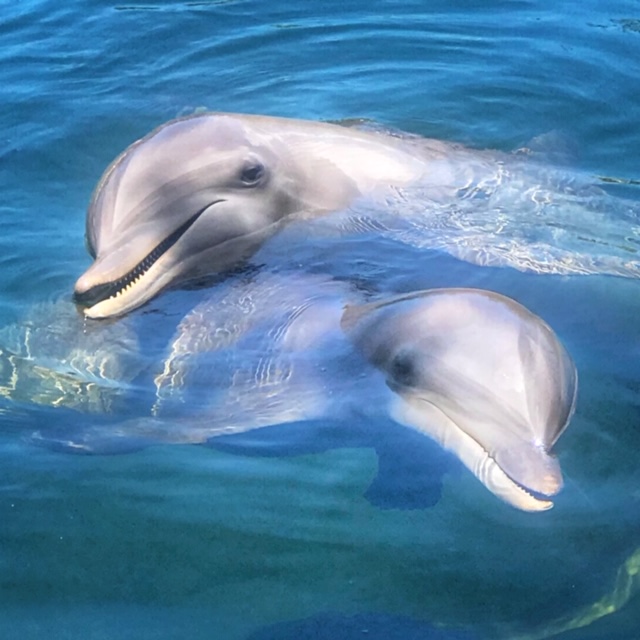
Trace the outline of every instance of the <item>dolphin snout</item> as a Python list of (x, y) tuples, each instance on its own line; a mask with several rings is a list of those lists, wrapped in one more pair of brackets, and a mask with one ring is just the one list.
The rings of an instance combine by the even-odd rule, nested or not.
[(556, 495), (561, 489), (563, 485), (563, 479), (559, 463), (556, 457), (551, 455), (541, 446), (523, 441), (521, 444), (499, 448), (493, 456), (496, 462), (511, 479), (522, 487), (539, 495), (548, 496)]

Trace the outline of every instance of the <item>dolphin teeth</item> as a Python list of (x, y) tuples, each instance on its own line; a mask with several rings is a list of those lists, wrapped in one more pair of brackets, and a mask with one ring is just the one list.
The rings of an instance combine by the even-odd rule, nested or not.
[(222, 201), (217, 200), (208, 204), (192, 216), (163, 240), (133, 268), (119, 279), (97, 285), (82, 293), (74, 292), (75, 302), (89, 308), (105, 300), (120, 297), (140, 280), (165, 252), (169, 250), (209, 207)]

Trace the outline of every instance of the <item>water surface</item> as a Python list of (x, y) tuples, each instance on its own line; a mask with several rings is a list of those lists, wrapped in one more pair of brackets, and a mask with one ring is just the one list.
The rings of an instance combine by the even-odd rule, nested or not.
[[(475, 267), (442, 253), (371, 234), (342, 238), (321, 237), (292, 255), (309, 270), (353, 278), (361, 288), (387, 293), (442, 286), (480, 286), (510, 294), (542, 316), (556, 331), (576, 360), (582, 386), (576, 416), (556, 449), (568, 483), (552, 511), (530, 516), (500, 503), (452, 459), (392, 422), (300, 425), (229, 438), (209, 447), (164, 445), (125, 455), (75, 456), (34, 446), (27, 438), (34, 430), (79, 429), (111, 412), (123, 421), (147, 411), (153, 395), (149, 374), (132, 370), (107, 406), (56, 406), (69, 389), (37, 393), (8, 391), (0, 406), (0, 634), (8, 638), (346, 638), (367, 637), (634, 639), (640, 627), (638, 577), (640, 538), (640, 378), (639, 283), (634, 279), (526, 274), (509, 268)], [(609, 194), (638, 201), (640, 13), (636, 2), (602, 3), (469, 2), (263, 3), (253, 1), (133, 2), (31, 0), (0, 8), (0, 114), (1, 326), (48, 325), (42, 304), (69, 305), (74, 280), (90, 264), (83, 240), (85, 207), (104, 168), (125, 146), (166, 120), (203, 108), (327, 120), (362, 118), (413, 133), (509, 152), (552, 130), (569, 143), (572, 168), (608, 180)], [(172, 292), (110, 330), (109, 340), (140, 340), (145, 358), (159, 358), (186, 306), (202, 292)]]

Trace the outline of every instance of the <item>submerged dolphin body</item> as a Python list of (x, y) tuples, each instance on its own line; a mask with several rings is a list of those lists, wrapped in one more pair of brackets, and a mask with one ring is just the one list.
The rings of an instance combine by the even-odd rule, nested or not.
[(95, 261), (75, 284), (75, 298), (90, 318), (123, 315), (150, 300), (165, 288), (193, 277), (225, 271), (252, 254), (287, 221), (338, 211), (354, 212), (344, 225), (345, 229), (373, 228), (408, 244), (440, 248), (470, 262), (512, 266), (524, 270), (557, 273), (596, 273), (640, 277), (636, 238), (640, 232), (638, 203), (614, 198), (577, 175), (551, 168), (523, 154), (477, 151), (454, 144), (395, 133), (273, 117), (211, 113), (169, 122), (125, 150), (109, 167), (95, 190), (87, 215), (87, 242)]
[[(382, 422), (388, 416), (425, 434), (456, 455), (494, 494), (520, 509), (532, 511), (547, 509), (562, 483), (559, 465), (549, 452), (571, 417), (578, 383), (574, 365), (551, 329), (539, 318), (509, 298), (489, 291), (458, 289), (424, 291), (371, 303), (356, 304), (363, 296), (347, 284), (316, 275), (260, 273), (256, 276), (231, 278), (212, 290), (180, 323), (165, 358), (154, 377), (156, 399), (150, 417), (110, 425), (92, 425), (57, 441), (58, 448), (87, 453), (122, 451), (129, 441), (135, 447), (158, 443), (204, 443), (215, 437), (276, 425), (321, 420), (344, 424)], [(51, 444), (52, 434), (42, 431), (35, 439)]]
[(577, 374), (571, 358), (548, 325), (515, 301), (493, 292), (470, 289), (442, 289), (413, 293), (377, 303), (348, 307), (342, 319), (342, 326), (369, 361), (385, 373), (389, 386), (397, 394), (390, 411), (396, 420), (426, 434), (454, 453), (490, 491), (512, 505), (527, 511), (545, 510), (553, 506), (549, 498), (561, 490), (562, 478), (558, 461), (548, 453), (567, 425), (574, 411), (577, 389)]

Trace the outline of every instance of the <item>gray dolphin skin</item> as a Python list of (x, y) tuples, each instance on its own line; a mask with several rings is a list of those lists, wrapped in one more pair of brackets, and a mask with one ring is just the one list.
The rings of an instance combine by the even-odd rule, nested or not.
[[(487, 212), (503, 211), (521, 183), (521, 158), (504, 167), (508, 154), (470, 150), (459, 145), (374, 130), (364, 130), (332, 124), (262, 116), (211, 113), (169, 122), (125, 150), (109, 167), (95, 190), (87, 215), (87, 240), (94, 262), (75, 284), (75, 300), (90, 318), (121, 316), (141, 306), (166, 288), (198, 276), (229, 270), (251, 255), (286, 222), (350, 208), (356, 200), (387, 205), (397, 198), (404, 205), (412, 189), (428, 203), (427, 217), (438, 217), (453, 201), (456, 224), (449, 230), (442, 216), (436, 220), (437, 237), (451, 236), (466, 256), (474, 253), (460, 221), (467, 213), (482, 247), (492, 248), (492, 237), (484, 225)], [(572, 417), (577, 389), (577, 375), (571, 359), (550, 328), (540, 319), (510, 299), (489, 292), (459, 289), (421, 292), (376, 303), (348, 306), (341, 323), (350, 339), (385, 376), (394, 393), (391, 412), (396, 421), (419, 429), (456, 455), (493, 493), (522, 510), (546, 510), (563, 484), (559, 464), (549, 452)], [(260, 417), (260, 398), (237, 424), (240, 431), (288, 420), (278, 413), (281, 400), (303, 394), (306, 399), (288, 413), (302, 418), (323, 413), (322, 385), (302, 374), (268, 379), (279, 399), (269, 416)], [(632, 277), (640, 275), (636, 262), (574, 254), (540, 254), (540, 264), (557, 274), (601, 272)], [(195, 361), (189, 354), (205, 352), (185, 333), (159, 379), (157, 411), (183, 392), (168, 382), (187, 379)], [(550, 246), (555, 246), (558, 225), (540, 225), (537, 204), (551, 202), (547, 187), (524, 190), (525, 214), (533, 217), (514, 236), (529, 228), (553, 233)], [(598, 189), (574, 190), (573, 182), (559, 190), (567, 201), (597, 212), (603, 196)], [(151, 440), (172, 441), (172, 428), (157, 417), (136, 427)], [(301, 372), (306, 355), (279, 355), (279, 341), (267, 349), (275, 370), (290, 371), (292, 359)], [(494, 249), (527, 269), (537, 255), (508, 247), (499, 236)], [(222, 427), (206, 415), (195, 430), (178, 438), (182, 442), (216, 435)], [(254, 386), (255, 371), (245, 372), (249, 385), (236, 395), (240, 410)], [(309, 310), (288, 329), (289, 336), (303, 332), (314, 312)], [(411, 210), (412, 224), (422, 223), (419, 211)], [(297, 390), (281, 387), (297, 380)], [(484, 202), (492, 203), (486, 211), (476, 208)], [(547, 247), (533, 238), (530, 247)], [(199, 331), (208, 326), (208, 310)]]
[(636, 260), (639, 204), (610, 196), (586, 177), (544, 164), (535, 148), (514, 153), (474, 150), (455, 144), (386, 130), (264, 116), (208, 113), (169, 122), (130, 146), (111, 164), (98, 184), (89, 206), (86, 225), (87, 244), (95, 262), (75, 283), (75, 300), (90, 318), (120, 316), (144, 304), (166, 288), (198, 276), (226, 271), (250, 256), (286, 222), (338, 211), (352, 213), (356, 229), (363, 210), (377, 229), (410, 245), (442, 248), (461, 259), (483, 265), (501, 265), (523, 270), (551, 273), (597, 273), (640, 278), (640, 262)]
[(574, 410), (577, 391), (577, 373), (571, 358), (548, 325), (515, 301), (493, 292), (469, 289), (442, 289), (414, 293), (377, 303), (347, 307), (341, 325), (369, 361), (385, 373), (388, 385), (398, 394), (392, 403), (391, 414), (398, 422), (418, 429), (455, 454), (491, 492), (517, 508), (527, 511), (541, 511), (552, 507), (551, 497), (562, 488), (562, 475), (556, 458), (548, 453), (568, 424)]

